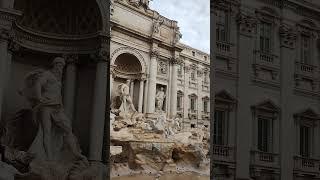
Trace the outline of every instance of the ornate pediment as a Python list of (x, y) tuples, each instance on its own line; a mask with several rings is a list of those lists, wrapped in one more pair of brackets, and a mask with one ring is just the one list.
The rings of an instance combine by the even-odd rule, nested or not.
[(280, 112), (280, 108), (273, 102), (270, 100), (265, 100), (267, 101), (263, 101), (263, 102), (258, 104), (254, 106), (251, 107), (255, 110), (257, 110), (269, 112), (278, 113)]
[(223, 102), (224, 103), (234, 104), (238, 101), (236, 99), (225, 90), (223, 90), (221, 91), (217, 93), (216, 93), (215, 97), (215, 101)]
[(320, 115), (313, 110), (314, 109), (309, 108), (307, 109), (302, 111), (298, 113), (294, 114), (294, 117), (302, 119), (318, 120), (320, 120)]

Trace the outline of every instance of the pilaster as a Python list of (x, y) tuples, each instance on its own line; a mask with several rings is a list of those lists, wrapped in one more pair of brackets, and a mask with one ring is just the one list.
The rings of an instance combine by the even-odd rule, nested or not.
[(279, 34), (280, 32), (280, 61), (281, 71), (280, 75), (281, 79), (281, 100), (280, 98), (281, 106), (281, 111), (280, 128), (281, 130), (279, 135), (280, 139), (280, 158), (281, 179), (293, 179), (293, 169), (295, 149), (296, 149), (294, 140), (289, 140), (291, 139), (300, 138), (295, 136), (295, 128), (293, 118), (292, 116), (293, 110), (290, 108), (293, 103), (293, 92), (295, 80), (294, 81), (295, 59), (295, 51), (297, 35), (292, 26), (283, 23), (280, 27)]
[(238, 46), (238, 58), (240, 62), (238, 68), (238, 73), (242, 75), (239, 76), (238, 83), (238, 102), (237, 137), (236, 164), (237, 174), (237, 178), (242, 178), (246, 179), (250, 178), (250, 152), (252, 144), (252, 119), (247, 117), (252, 117), (250, 109), (251, 104), (250, 99), (251, 95), (250, 92), (252, 92), (249, 85), (251, 80), (251, 71), (252, 63), (254, 55), (254, 38), (256, 34), (256, 28), (257, 22), (255, 18), (243, 12), (240, 12), (237, 21), (239, 29), (238, 34), (238, 43), (242, 46)]

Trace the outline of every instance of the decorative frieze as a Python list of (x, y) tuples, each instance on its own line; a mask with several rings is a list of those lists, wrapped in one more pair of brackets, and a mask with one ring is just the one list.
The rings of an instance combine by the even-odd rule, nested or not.
[(254, 17), (247, 15), (242, 12), (241, 11), (238, 15), (237, 22), (239, 26), (239, 30), (241, 34), (249, 36), (252, 36), (255, 32), (256, 34), (257, 21)]
[(164, 61), (159, 61), (158, 64), (158, 74), (163, 74), (161, 75), (167, 74), (168, 70), (168, 64)]
[(159, 57), (159, 53), (158, 49), (154, 49), (150, 52), (151, 58), (158, 58)]

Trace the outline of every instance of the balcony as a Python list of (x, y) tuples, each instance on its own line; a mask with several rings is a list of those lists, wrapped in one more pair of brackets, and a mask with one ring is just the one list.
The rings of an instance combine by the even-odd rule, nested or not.
[(233, 51), (232, 49), (233, 45), (227, 42), (225, 42), (217, 41), (216, 44), (216, 49), (217, 49), (216, 53), (223, 56), (232, 56), (232, 51)]
[(231, 163), (235, 162), (235, 149), (236, 148), (222, 145), (215, 145), (214, 143), (212, 150), (213, 148), (213, 154), (212, 158), (213, 162), (224, 162)]
[(189, 109), (188, 111), (188, 115), (189, 119), (197, 119), (197, 113), (198, 111), (193, 109)]
[(205, 91), (209, 91), (210, 90), (209, 87), (209, 82), (203, 81), (202, 84), (202, 90)]
[(257, 64), (264, 67), (275, 69), (279, 69), (280, 65), (278, 59), (276, 55), (269, 53), (267, 53), (259, 51), (255, 51), (255, 64)]
[(315, 77), (316, 67), (316, 66), (305, 64), (300, 62), (296, 62), (295, 71), (296, 74), (301, 76), (306, 77), (313, 79)]
[(279, 155), (274, 153), (265, 152), (259, 151), (251, 151), (251, 164), (254, 165), (266, 167), (273, 168), (279, 168), (279, 163), (280, 163), (279, 159)]
[(294, 159), (294, 170), (297, 171), (310, 174), (310, 175), (314, 175), (319, 176), (320, 174), (320, 160), (309, 158), (302, 157), (298, 156), (295, 156)]
[(210, 112), (206, 112), (202, 111), (201, 114), (202, 112), (202, 119), (209, 119), (210, 115)]

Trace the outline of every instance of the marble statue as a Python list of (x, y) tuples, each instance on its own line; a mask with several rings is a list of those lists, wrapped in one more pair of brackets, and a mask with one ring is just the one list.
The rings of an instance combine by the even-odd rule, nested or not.
[(70, 152), (78, 159), (85, 159), (81, 152), (76, 139), (72, 132), (70, 121), (66, 115), (63, 108), (61, 91), (62, 85), (61, 81), (65, 64), (65, 59), (58, 57), (53, 60), (50, 70), (44, 70), (40, 69), (27, 74), (25, 80), (24, 87), (20, 92), (29, 102), (32, 108), (33, 115), (33, 121), (39, 126), (37, 134), (28, 151), (29, 152), (35, 155), (35, 159), (50, 160), (60, 160), (60, 158), (67, 158), (63, 154), (63, 150), (64, 146), (67, 146)]
[(15, 177), (20, 176), (22, 180), (27, 179), (35, 179), (36, 176), (39, 179), (65, 180), (86, 179), (95, 180), (101, 178), (99, 174), (105, 173), (105, 168), (102, 164), (94, 163), (90, 163), (82, 153), (76, 137), (73, 134), (70, 121), (64, 111), (61, 92), (63, 70), (65, 66), (65, 59), (58, 57), (53, 60), (50, 70), (38, 69), (27, 74), (24, 80), (23, 88), (19, 91), (29, 104), (29, 108), (18, 111), (14, 118), (7, 120), (5, 124), (0, 142), (3, 153), (4, 161), (7, 165), (0, 162), (0, 179), (3, 178), (1, 171), (7, 172), (8, 177)]
[(121, 103), (119, 110), (120, 110), (120, 113), (124, 113), (127, 114), (131, 113), (136, 112), (136, 110), (133, 104), (132, 99), (130, 96), (129, 87), (128, 85), (124, 84), (120, 84), (118, 88), (119, 88), (119, 92)]
[(178, 43), (182, 37), (182, 35), (179, 29), (179, 27), (177, 27), (175, 31), (174, 43)]
[(165, 94), (164, 89), (162, 86), (158, 92), (157, 91), (156, 98), (156, 107), (157, 111), (163, 111), (163, 106), (166, 95)]
[(155, 21), (153, 27), (153, 33), (156, 34), (160, 33), (160, 27), (163, 22), (164, 22), (163, 18), (160, 17), (156, 20)]

